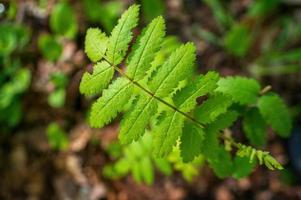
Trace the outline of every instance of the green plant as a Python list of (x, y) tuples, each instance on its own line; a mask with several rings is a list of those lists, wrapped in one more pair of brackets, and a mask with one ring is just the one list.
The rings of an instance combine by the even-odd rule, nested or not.
[[(1, 78), (10, 78), (10, 80), (1, 83), (0, 88), (0, 113), (1, 111), (0, 118), (0, 130), (6, 131), (6, 129), (11, 128), (17, 125), (21, 119), (22, 113), (21, 97), (24, 92), (28, 87), (30, 83), (31, 74), (28, 69), (22, 68), (18, 68), (10, 71), (12, 73), (9, 75), (5, 74), (1, 75)], [(8, 117), (7, 113), (10, 113)]]
[(291, 17), (286, 16), (282, 16), (275, 22), (277, 22), (272, 28), (271, 26), (272, 31), (278, 30), (279, 34), (269, 40), (261, 47), (262, 55), (257, 58), (251, 65), (249, 69), (252, 75), (259, 78), (263, 76), (290, 74), (297, 73), (301, 71), (300, 59), (301, 53), (300, 48), (293, 46), (300, 41), (300, 21), (296, 20)]
[[(249, 6), (244, 14), (239, 19), (235, 19), (229, 8), (229, 2), (224, 2), (217, 0), (203, 0), (211, 10), (220, 30), (221, 38), (214, 33), (199, 27), (196, 27), (199, 36), (207, 42), (214, 45), (222, 47), (230, 54), (240, 58), (255, 54), (253, 53), (259, 51), (259, 56), (255, 57), (251, 56), (253, 60), (248, 68), (254, 77), (259, 78), (262, 76), (270, 76), (300, 72), (301, 68), (299, 61), (301, 53), (299, 48), (296, 48), (294, 44), (299, 43), (300, 33), (300, 20), (294, 18), (278, 12), (278, 17), (273, 20), (273, 23), (269, 23), (270, 18), (269, 17), (277, 12), (281, 6), (282, 2), (278, 0), (258, 0), (250, 2)], [(256, 41), (264, 41), (259, 43)], [(255, 46), (260, 48), (255, 49)]]
[(225, 35), (223, 39), (224, 39), (223, 42), (224, 48), (230, 53), (236, 56), (240, 57), (245, 56), (247, 52), (250, 48), (252, 40), (250, 31), (248, 29), (245, 25), (240, 24), (236, 24), (231, 27), (231, 28)]
[(61, 38), (73, 39), (77, 35), (78, 27), (75, 13), (73, 9), (70, 5), (65, 2), (62, 2), (55, 5), (51, 12), (49, 21), (51, 30), (54, 34), (41, 34), (38, 39), (38, 47), (43, 56), (48, 60), (52, 62), (56, 61), (60, 58), (63, 49), (62, 44)]
[[(193, 160), (198, 156), (202, 154), (219, 177), (224, 177), (228, 176), (241, 177), (250, 173), (255, 165), (253, 147), (250, 154), (248, 148), (235, 141), (228, 130), (240, 116), (247, 115), (248, 110), (254, 108), (258, 109), (266, 124), (271, 126), (273, 130), (281, 136), (288, 136), (291, 128), (291, 121), (286, 106), (280, 98), (274, 94), (273, 100), (270, 99), (270, 95), (265, 89), (261, 90), (259, 85), (255, 80), (241, 77), (234, 77), (220, 78), (216, 72), (209, 72), (204, 75), (195, 75), (195, 47), (191, 42), (181, 45), (173, 51), (169, 57), (158, 62), (157, 55), (164, 41), (165, 25), (162, 17), (157, 17), (144, 29), (134, 45), (126, 61), (127, 70), (123, 70), (117, 66), (123, 62), (132, 38), (131, 30), (137, 25), (138, 19), (139, 6), (133, 5), (121, 17), (109, 37), (96, 28), (90, 28), (87, 32), (85, 44), (85, 50), (89, 58), (95, 63), (92, 74), (86, 72), (83, 76), (80, 87), (80, 92), (86, 95), (102, 95), (92, 106), (90, 116), (90, 123), (92, 127), (99, 128), (107, 124), (116, 117), (119, 112), (125, 113), (120, 125), (119, 139), (122, 144), (130, 144), (143, 136), (147, 129), (151, 132), (153, 141), (152, 150), (153, 154), (156, 158), (168, 156), (178, 141), (181, 154), (183, 161), (188, 162)], [(281, 165), (267, 153), (261, 154), (259, 150), (254, 150), (260, 164), (264, 164), (271, 169), (282, 169)], [(121, 75), (109, 85), (113, 77), (115, 70)], [(196, 100), (200, 97), (208, 97), (199, 106)], [(285, 122), (280, 126), (273, 123), (281, 119)], [(277, 112), (272, 113), (270, 107), (277, 107)], [(233, 155), (231, 149), (237, 148), (237, 153)], [(225, 144), (220, 143), (221, 139)]]
[(99, 23), (104, 27), (106, 31), (110, 32), (113, 28), (117, 20), (119, 15), (122, 10), (123, 4), (119, 1), (111, 1), (100, 3), (102, 1), (98, 0), (83, 0), (83, 4), (85, 15), (87, 16), (88, 20), (95, 23)]
[(153, 1), (146, 0), (142, 0), (141, 2), (143, 15), (144, 15), (147, 20), (149, 21), (153, 19), (158, 16), (163, 15), (165, 8), (164, 4), (162, 0), (151, 0)]
[(110, 144), (106, 150), (113, 159), (116, 160), (114, 164), (109, 164), (104, 167), (103, 172), (104, 176), (112, 179), (116, 179), (121, 178), (131, 173), (135, 181), (139, 183), (143, 182), (149, 185), (153, 183), (154, 179), (154, 174), (156, 168), (162, 173), (167, 176), (171, 175), (173, 168), (177, 171), (179, 171), (187, 181), (192, 181), (193, 177), (199, 174), (199, 169), (202, 165), (204, 160), (201, 155), (192, 162), (186, 163), (183, 162), (180, 153), (179, 146), (174, 147), (171, 153), (165, 158), (156, 158), (152, 153), (152, 136), (148, 131), (137, 141), (132, 143), (128, 145), (122, 145), (119, 143), (114, 143)]
[(120, 155), (116, 156), (116, 151), (112, 151), (114, 146), (116, 150), (116, 145), (120, 145), (118, 143), (113, 144), (108, 148), (108, 152), (111, 152), (111, 156), (115, 155), (115, 157), (120, 158), (112, 165), (106, 165), (103, 171), (105, 176), (114, 179), (123, 177), (129, 173), (131, 173), (136, 182), (140, 183), (144, 182), (149, 185), (153, 183), (154, 179), (154, 169), (155, 167), (165, 175), (171, 175), (171, 167), (169, 163), (165, 160), (160, 158), (158, 159), (154, 158), (151, 152), (152, 148), (152, 138), (150, 133), (146, 133), (143, 137), (141, 137), (138, 141), (126, 146), (122, 147), (122, 152), (118, 153)]
[[(24, 48), (28, 42), (30, 37), (30, 33), (27, 27), (25, 26), (7, 21), (0, 25), (0, 128), (1, 132), (5, 132), (10, 129), (14, 127), (18, 124), (21, 119), (22, 115), (22, 110), (21, 99), (22, 95), (29, 86), (31, 77), (30, 71), (26, 68), (22, 66), (22, 61), (20, 55)], [(8, 116), (7, 113), (11, 113)]]
[(51, 28), (56, 34), (64, 36), (71, 39), (76, 35), (78, 28), (76, 17), (75, 13), (70, 5), (64, 2), (56, 4), (51, 13), (50, 20), (50, 26)]
[(280, 0), (257, 0), (252, 3), (248, 11), (248, 15), (254, 17), (260, 17), (265, 16), (270, 13), (274, 10), (279, 6)]
[(181, 156), (181, 152), (179, 146), (175, 146), (171, 152), (167, 157), (167, 161), (171, 163), (174, 170), (181, 172), (181, 173), (183, 177), (186, 181), (191, 182), (195, 176), (199, 175), (200, 169), (203, 165), (205, 161), (204, 156), (200, 155), (196, 157), (193, 161), (189, 162), (184, 162)]
[[(153, 169), (157, 168), (164, 174), (168, 176), (172, 173), (172, 169), (181, 172), (185, 180), (190, 181), (197, 175), (199, 174), (199, 169), (203, 163), (203, 157), (199, 156), (191, 162), (187, 163), (183, 162), (180, 153), (179, 146), (174, 147), (171, 153), (165, 158), (155, 158), (152, 154), (152, 144), (151, 134), (147, 133), (141, 138), (136, 142), (135, 146), (141, 146), (145, 145), (150, 146), (149, 150), (144, 153), (141, 157), (148, 157), (154, 162), (152, 162), (154, 166), (150, 168)], [(110, 145), (107, 149), (107, 151), (114, 160), (118, 158), (116, 163), (105, 166), (104, 171), (104, 175), (109, 178), (121, 178), (133, 171), (138, 169), (131, 169), (134, 165), (129, 163), (129, 161), (134, 162), (139, 162), (139, 156), (137, 159), (128, 159), (134, 157), (138, 154), (141, 155), (140, 150), (142, 147), (137, 148), (133, 147), (129, 149), (131, 153), (133, 151), (138, 151), (131, 154), (126, 154), (129, 150), (123, 150), (128, 148), (128, 146), (132, 146), (132, 144), (128, 145), (122, 145), (118, 142)], [(161, 65), (180, 44), (176, 37), (168, 36), (163, 40), (161, 49), (157, 52), (152, 64), (153, 67)], [(134, 179), (138, 182), (142, 181), (147, 183), (146, 180), (143, 180), (144, 175), (138, 176), (142, 178), (137, 179), (135, 174)], [(138, 171), (142, 173), (146, 170), (141, 165), (137, 164), (137, 165), (142, 167)], [(153, 170), (148, 174), (154, 174)], [(122, 153), (119, 149), (123, 148)], [(148, 182), (149, 185), (152, 182)]]
[(62, 151), (67, 149), (69, 144), (69, 141), (66, 135), (66, 134), (62, 128), (56, 123), (52, 123), (50, 124), (49, 124), (46, 131), (47, 135), (48, 142), (51, 148), (55, 149), (56, 150), (60, 150)]
[(48, 97), (48, 101), (49, 105), (55, 108), (58, 108), (63, 106), (65, 102), (65, 98), (66, 94), (65, 88), (68, 82), (68, 79), (64, 73), (62, 73), (58, 72), (51, 75), (50, 80), (53, 83), (54, 87), (54, 91), (51, 92)]
[(216, 0), (203, 0), (204, 3), (208, 5), (213, 13), (214, 17), (218, 24), (220, 29), (223, 30), (227, 29), (232, 26), (234, 20), (232, 16), (228, 13), (228, 9), (225, 9), (225, 8), (222, 1)]
[(41, 52), (46, 59), (52, 61), (56, 61), (60, 56), (62, 52), (62, 47), (60, 43), (52, 36), (47, 34), (43, 34), (45, 35), (41, 35), (38, 40), (38, 46)]

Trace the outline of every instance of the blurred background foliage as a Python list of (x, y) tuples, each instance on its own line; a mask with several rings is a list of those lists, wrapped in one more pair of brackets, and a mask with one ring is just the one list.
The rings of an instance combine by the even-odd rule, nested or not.
[[(0, 2), (0, 172), (2, 179), (0, 183), (0, 199), (34, 198), (47, 199), (53, 195), (59, 199), (74, 198), (83, 199), (122, 198), (122, 194), (129, 199), (151, 199), (155, 193), (159, 199), (179, 199), (220, 198), (226, 195), (229, 199), (250, 197), (255, 199), (292, 198), (301, 198), (300, 190), (301, 162), (301, 131), (300, 124), (301, 102), (301, 2), (292, 0), (246, 0), (242, 1), (228, 0), (142, 0), (138, 1), (124, 0), (30, 0), (26, 1), (10, 0)], [(108, 34), (115, 25), (121, 13), (132, 3), (140, 3), (142, 10), (142, 24), (144, 25), (158, 15), (163, 15), (166, 19), (168, 36), (164, 42), (164, 47), (157, 56), (154, 65), (160, 65), (179, 44), (179, 41), (192, 41), (196, 44), (198, 52), (198, 71), (216, 70), (223, 75), (243, 75), (258, 79), (262, 85), (269, 85), (287, 101), (295, 126), (291, 138), (283, 139), (268, 134), (260, 143), (275, 155), (285, 166), (285, 170), (280, 172), (268, 172), (264, 169), (257, 168), (251, 177), (233, 181), (233, 179), (220, 180), (207, 168), (203, 157), (199, 157), (190, 163), (183, 163), (177, 148), (165, 159), (155, 159), (151, 154), (151, 135), (147, 134), (139, 141), (127, 146), (121, 146), (117, 141), (118, 125), (115, 121), (109, 128), (95, 130), (88, 127), (86, 118), (91, 100), (87, 100), (79, 95), (78, 88), (82, 73), (91, 67), (83, 51), (84, 36), (88, 27), (100, 27)], [(245, 140), (240, 133), (245, 127), (234, 125), (233, 131), (240, 139)], [(241, 179), (250, 169), (242, 167), (234, 177)], [(135, 35), (140, 32), (141, 27), (135, 30)], [(237, 166), (244, 162), (237, 159)]]

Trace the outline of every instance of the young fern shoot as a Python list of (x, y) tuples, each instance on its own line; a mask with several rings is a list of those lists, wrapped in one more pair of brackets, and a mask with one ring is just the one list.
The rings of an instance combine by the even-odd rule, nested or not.
[[(236, 176), (234, 172), (230, 172), (238, 162), (242, 162), (246, 165), (254, 165), (253, 153), (242, 153), (247, 146), (235, 142), (233, 138), (221, 136), (221, 131), (231, 126), (239, 116), (245, 117), (250, 109), (259, 109), (258, 115), (262, 115), (264, 127), (269, 124), (276, 132), (280, 129), (280, 136), (288, 136), (291, 126), (290, 116), (284, 103), (279, 97), (269, 100), (269, 94), (260, 96), (260, 86), (255, 80), (241, 77), (220, 78), (216, 72), (209, 72), (204, 75), (197, 75), (195, 71), (196, 48), (193, 43), (182, 44), (166, 58), (162, 59), (160, 52), (165, 40), (165, 22), (161, 16), (156, 18), (142, 30), (129, 53), (129, 45), (133, 38), (132, 29), (137, 26), (139, 10), (139, 5), (132, 5), (123, 14), (109, 37), (98, 28), (90, 28), (87, 32), (85, 44), (85, 51), (87, 55), (95, 64), (91, 74), (87, 72), (83, 75), (80, 86), (80, 93), (87, 95), (101, 95), (92, 106), (90, 116), (90, 125), (95, 128), (100, 128), (110, 123), (120, 112), (124, 113), (120, 126), (119, 140), (124, 144), (129, 144), (140, 139), (147, 129), (151, 132), (153, 144), (153, 153), (155, 157), (163, 157), (168, 155), (174, 146), (180, 149), (183, 160), (188, 163), (201, 154), (205, 156), (209, 164), (220, 177), (231, 176)], [(259, 160), (259, 164), (265, 164), (271, 169), (282, 169), (281, 165), (266, 152), (263, 156), (258, 156), (259, 159), (267, 159), (272, 162)], [(227, 141), (238, 150), (238, 154), (232, 160), (232, 155), (220, 142), (220, 138)], [(244, 123), (247, 127), (247, 138), (254, 129), (252, 117), (248, 117)], [(278, 113), (272, 113), (268, 107), (270, 103), (277, 103)], [(208, 97), (201, 105), (197, 105), (197, 97)], [(275, 125), (281, 118), (286, 118), (283, 125)], [(115, 70), (120, 75), (112, 81)], [(265, 128), (260, 131), (255, 134), (265, 135)], [(120, 63), (125, 63), (125, 71), (119, 67)], [(246, 160), (237, 157), (253, 157)], [(230, 168), (225, 170), (225, 166)], [(249, 173), (254, 168), (250, 168)], [(129, 56), (125, 59), (128, 52)], [(250, 141), (254, 141), (253, 137)]]

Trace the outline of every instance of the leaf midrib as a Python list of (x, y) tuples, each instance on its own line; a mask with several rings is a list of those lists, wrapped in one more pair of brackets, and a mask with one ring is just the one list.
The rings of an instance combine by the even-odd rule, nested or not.
[[(110, 99), (111, 100), (116, 96), (118, 95), (124, 90), (128, 87), (131, 82), (129, 82), (126, 84), (121, 88), (120, 89), (118, 92), (113, 95)], [(110, 105), (108, 103), (106, 104), (105, 105), (102, 109), (102, 111), (105, 107), (106, 109), (106, 106)], [(101, 112), (100, 110), (99, 112)]]
[(115, 53), (117, 44), (119, 44), (120, 35), (121, 31), (126, 23), (128, 18), (130, 14), (129, 12), (128, 12), (120, 28), (118, 32), (116, 41), (114, 45), (113, 52), (112, 63), (116, 62), (115, 61)]
[(135, 79), (135, 78), (138, 67), (140, 64), (141, 59), (144, 57), (146, 47), (148, 47), (150, 38), (152, 38), (153, 34), (153, 33), (159, 22), (158, 20), (157, 22), (151, 31), (151, 32), (148, 38), (147, 37), (146, 45), (143, 46), (142, 52), (140, 57), (139, 58), (137, 65), (136, 64), (134, 74), (133, 76), (134, 81)]
[(109, 69), (111, 69), (111, 66), (108, 66), (108, 67), (99, 72), (95, 74), (89, 74), (93, 77), (90, 78), (90, 80), (94, 80), (96, 78), (100, 75), (104, 73)]
[(139, 113), (134, 122), (133, 124), (132, 122), (132, 124), (128, 130), (127, 133), (131, 131), (131, 130), (134, 126), (136, 123), (138, 119), (138, 117), (139, 119), (141, 115), (148, 106), (151, 101), (153, 100), (153, 96), (151, 97), (150, 97), (148, 101), (144, 106), (143, 108)]
[[(185, 56), (187, 53), (187, 51), (185, 51), (185, 52), (181, 58), (177, 63), (173, 69), (172, 69), (170, 73), (168, 73), (166, 77), (161, 81), (160, 82), (159, 86), (157, 88), (154, 92), (154, 95), (157, 93), (160, 88), (162, 88), (162, 85), (165, 85), (162, 83), (166, 82), (166, 81), (171, 74), (173, 74), (174, 71), (182, 61)], [(165, 65), (161, 66), (164, 67), (164, 66)]]
[[(165, 138), (167, 138), (166, 134), (167, 135), (169, 135), (169, 132), (171, 128), (171, 126), (173, 123), (175, 117), (177, 113), (175, 112), (174, 111), (172, 118), (171, 123), (169, 123), (169, 126), (166, 132), (167, 134), (166, 133)], [(160, 147), (158, 152), (156, 153), (160, 154), (160, 153), (162, 149), (162, 148), (165, 144), (166, 139), (164, 139), (162, 145)]]

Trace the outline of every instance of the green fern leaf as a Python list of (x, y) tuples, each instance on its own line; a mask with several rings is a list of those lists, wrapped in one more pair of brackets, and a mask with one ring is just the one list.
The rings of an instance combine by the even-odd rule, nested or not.
[(110, 64), (105, 61), (96, 64), (93, 68), (93, 73), (91, 74), (87, 72), (85, 72), (82, 78), (80, 85), (80, 91), (82, 94), (89, 95), (93, 95), (98, 94), (104, 89), (107, 87), (113, 77), (114, 73), (114, 68), (112, 68)]
[(110, 85), (108, 89), (104, 90), (102, 97), (99, 98), (93, 105), (91, 109), (90, 119), (90, 123), (92, 127), (98, 128), (102, 127), (108, 123), (114, 118), (115, 118), (118, 112), (120, 112), (129, 99), (130, 99), (133, 87), (131, 83), (132, 82), (130, 82), (124, 78), (118, 78)]
[(137, 162), (133, 162), (132, 165), (131, 172), (134, 179), (137, 183), (142, 183), (143, 179), (142, 175), (144, 170), (142, 168), (141, 163)]
[(116, 65), (122, 62), (123, 59), (128, 49), (128, 45), (132, 38), (132, 34), (131, 30), (136, 26), (138, 21), (139, 7), (138, 5), (132, 5), (132, 6), (128, 8), (128, 10), (124, 12), (120, 19), (118, 20), (118, 24), (114, 28), (109, 39), (108, 48), (106, 55), (111, 64)]
[(181, 43), (180, 43), (176, 37), (170, 36), (166, 36), (162, 42), (161, 48), (159, 52), (157, 52), (156, 56), (152, 62), (151, 64), (151, 68), (147, 71), (147, 74), (145, 78), (148, 80), (152, 78), (156, 71), (167, 59), (171, 54), (173, 52), (179, 47)]
[(211, 96), (200, 106), (196, 108), (194, 114), (196, 119), (200, 122), (204, 124), (207, 124), (212, 122), (221, 114), (226, 112), (228, 107), (232, 104), (231, 98), (230, 98), (220, 93), (215, 93), (215, 94)]
[(168, 155), (171, 151), (177, 140), (181, 135), (183, 126), (184, 124), (184, 116), (170, 109), (165, 111), (166, 112), (162, 120), (158, 126), (155, 126), (153, 133), (153, 142), (154, 146), (153, 153), (156, 157), (164, 157)]
[(202, 153), (206, 156), (207, 160), (217, 176), (221, 178), (232, 175), (232, 171), (233, 165), (230, 154), (226, 151), (224, 147), (219, 144), (218, 135), (219, 137), (219, 132), (224, 129), (231, 126), (238, 116), (238, 113), (234, 111), (229, 111), (226, 113), (222, 114), (212, 123), (207, 126), (205, 130), (205, 137), (201, 146), (202, 148)]
[(229, 110), (226, 113), (222, 114), (218, 117), (217, 118), (214, 122), (210, 124), (206, 127), (206, 131), (204, 132), (218, 132), (226, 128), (231, 126), (238, 117), (239, 115), (239, 113), (235, 111)]
[(271, 125), (272, 129), (281, 136), (284, 137), (288, 137), (290, 134), (292, 126), (292, 121), (288, 110), (284, 103), (278, 95), (274, 94), (269, 94), (262, 96), (258, 101), (258, 105), (260, 112), (262, 115), (265, 121), (270, 125)]
[(127, 75), (132, 78), (132, 79), (137, 80), (141, 79), (146, 73), (146, 72), (151, 66), (151, 64), (155, 57), (162, 43), (164, 35), (165, 35), (165, 26), (164, 21), (162, 17), (158, 17), (152, 21), (143, 31), (140, 37), (136, 43), (133, 48), (134, 50), (130, 56), (129, 63), (127, 69)]
[(233, 172), (232, 176), (237, 179), (240, 179), (245, 177), (249, 175), (253, 170), (256, 165), (256, 162), (249, 162), (249, 159), (246, 157), (242, 157), (236, 156), (234, 160)]
[(120, 125), (120, 132), (119, 137), (120, 141), (124, 144), (128, 144), (139, 139), (144, 133), (147, 126), (151, 117), (155, 114), (157, 108), (157, 104), (155, 99), (152, 97), (144, 95), (140, 95), (140, 96), (136, 105), (133, 105), (133, 107), (130, 111), (126, 113)]
[(168, 96), (177, 85), (179, 81), (183, 80), (191, 76), (195, 59), (195, 46), (191, 43), (187, 43), (187, 44), (180, 46), (176, 51), (172, 53), (168, 60), (159, 68), (156, 74), (149, 84), (151, 90), (154, 91), (155, 95), (159, 97), (164, 97)]
[(214, 72), (208, 72), (207, 74), (203, 76), (199, 76), (196, 80), (176, 94), (175, 99), (174, 97), (175, 104), (180, 110), (184, 112), (188, 112), (196, 106), (196, 99), (201, 96), (203, 96), (214, 90), (217, 86), (217, 82), (219, 78), (218, 74)]
[(230, 78), (225, 78), (221, 79), (218, 83), (218, 87), (216, 91), (218, 91), (231, 96), (233, 100), (243, 105), (248, 104), (255, 103), (260, 90), (260, 85), (253, 79), (246, 78), (242, 77), (228, 77)]
[(144, 181), (147, 185), (151, 185), (153, 183), (154, 179), (154, 171), (152, 163), (150, 157), (143, 157), (141, 160), (141, 175)]
[(267, 126), (258, 109), (256, 108), (252, 108), (244, 114), (243, 121), (243, 128), (246, 135), (251, 144), (258, 146), (263, 146), (265, 144), (267, 137), (266, 132)]
[(102, 33), (100, 29), (96, 28), (89, 28), (87, 31), (85, 41), (85, 51), (87, 55), (91, 61), (96, 62), (100, 60), (105, 54), (107, 47), (108, 39), (105, 34), (106, 33)]
[(183, 160), (183, 162), (188, 162), (193, 161), (195, 157), (201, 154), (201, 147), (202, 141), (204, 138), (204, 133), (203, 129), (202, 129), (191, 122), (185, 122), (183, 130), (183, 133), (181, 137), (181, 141), (180, 146), (181, 156)]
[(224, 178), (232, 175), (233, 171), (233, 164), (230, 153), (228, 151), (227, 152), (223, 146), (217, 146), (215, 150), (215, 157), (210, 157), (207, 159), (215, 174), (220, 178)]
[(220, 131), (228, 127), (230, 127), (237, 118), (238, 117), (238, 113), (234, 111), (229, 111), (225, 113), (220, 115), (214, 122), (208, 125), (204, 131), (206, 132), (205, 137), (203, 141), (202, 147), (202, 151), (205, 156), (209, 158), (213, 158), (216, 156), (215, 154), (219, 145), (218, 144), (218, 136)]

